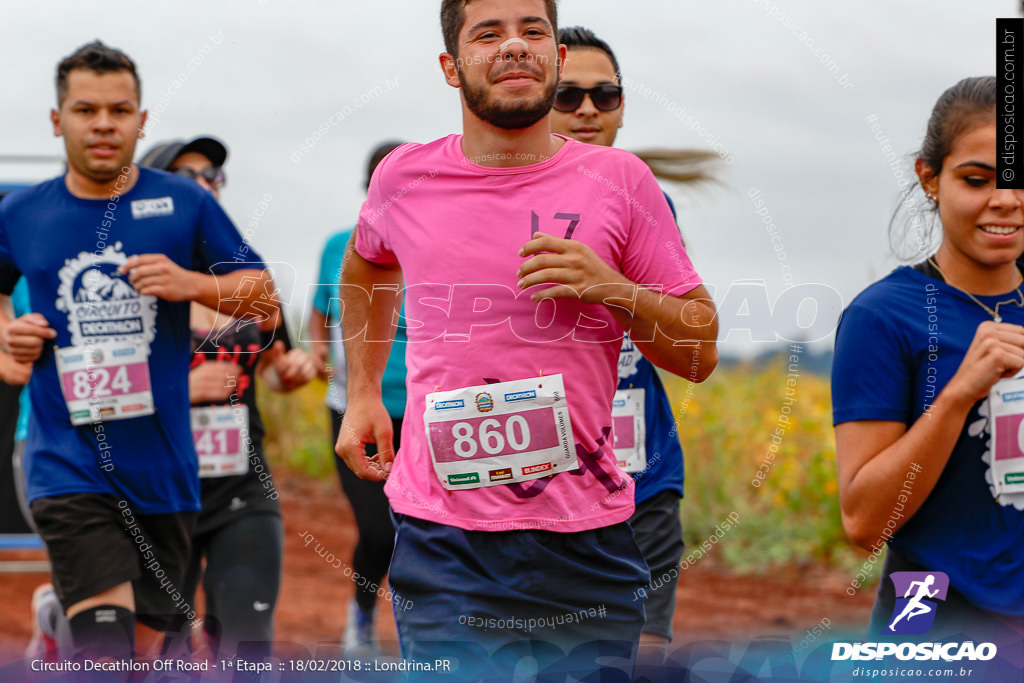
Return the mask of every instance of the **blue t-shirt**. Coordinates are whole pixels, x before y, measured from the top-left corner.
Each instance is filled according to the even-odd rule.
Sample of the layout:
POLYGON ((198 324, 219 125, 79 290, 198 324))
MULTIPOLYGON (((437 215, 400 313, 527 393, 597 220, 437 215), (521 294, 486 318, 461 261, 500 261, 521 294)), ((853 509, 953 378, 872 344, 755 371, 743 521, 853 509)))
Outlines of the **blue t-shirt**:
POLYGON ((32 408, 26 448, 26 464, 29 500, 71 493, 109 493, 127 501, 136 514, 158 514, 199 509, 198 465, 189 422, 188 374, 190 355, 189 302, 171 302, 139 294, 116 269, 128 256, 161 252, 182 268, 217 274, 261 266, 256 255, 238 256, 243 239, 212 195, 187 178, 141 167, 136 185, 118 199, 88 200, 72 196, 61 177, 12 193, 0 205, 0 292, 10 293, 21 274, 28 282, 31 311, 42 314, 57 333, 56 343, 48 341, 35 365, 29 386, 32 408), (148 369, 156 413, 151 415, 73 427, 58 379, 54 349, 102 341, 148 341, 148 369))
POLYGON ((645 358, 629 337, 625 335, 619 358, 619 389, 644 389, 646 436, 646 469, 633 474, 635 485, 635 502, 638 504, 666 490, 673 490, 683 497, 684 471, 683 453, 678 437, 677 428, 667 395, 654 365, 645 358))
MULTIPOLYGON (((353 228, 336 233, 330 238, 324 248, 321 258, 320 271, 312 305, 331 322, 337 320, 339 315, 338 300, 338 290, 344 253, 353 233, 353 228)), ((396 330, 395 337, 382 379, 382 394, 383 402, 390 416, 401 419, 404 415, 406 406, 406 377, 405 354, 407 339, 405 328, 400 325, 396 330)), ((404 305, 401 313, 404 318, 404 305)), ((335 358, 336 365, 339 359, 335 358)))
MULTIPOLYGON (((992 317, 957 289, 908 267, 901 267, 860 294, 846 309, 838 327, 832 381, 834 424, 865 419, 901 422, 909 427, 923 414, 959 368, 979 324, 992 317)), ((946 572, 952 586, 978 607, 999 613, 1024 616, 1024 494, 995 498, 991 477, 989 402, 987 398, 973 405, 952 453, 934 489, 916 513, 892 536, 891 547, 925 570, 946 572)), ((1024 308, 1004 305, 999 310, 1005 321, 1024 326, 1024 308)), ((978 296, 990 308, 1007 296, 978 296)))
MULTIPOLYGON (((682 498, 684 481, 684 465, 683 452, 678 438, 677 427, 667 396, 655 367, 639 351, 626 335, 619 357, 619 389, 645 389, 646 448, 647 462, 645 470, 633 474, 635 485, 635 503, 640 503, 666 490, 675 490, 682 498)), ((664 193, 673 216, 677 218, 675 206, 668 194, 664 193)))
MULTIPOLYGON (((19 411, 14 440, 21 441, 26 440, 29 421, 30 403, 28 390, 22 390, 19 395, 19 411)), ((15 318, 30 312, 28 290, 25 279, 21 278, 10 296, 15 318)))

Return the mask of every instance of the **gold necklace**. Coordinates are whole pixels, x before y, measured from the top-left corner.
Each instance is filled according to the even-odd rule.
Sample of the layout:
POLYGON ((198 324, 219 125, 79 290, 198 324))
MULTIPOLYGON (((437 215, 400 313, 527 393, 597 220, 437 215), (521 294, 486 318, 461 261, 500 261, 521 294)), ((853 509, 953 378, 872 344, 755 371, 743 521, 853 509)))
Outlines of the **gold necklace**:
POLYGON ((928 262, 940 273, 947 284, 960 291, 966 295, 979 306, 991 315, 996 323, 1002 322, 1002 318, 999 314, 999 309, 1002 305, 1011 303, 1015 304, 1019 307, 1024 307, 1024 294, 1021 290, 1021 285, 1018 285, 1016 292, 1019 300, 1010 299, 996 303, 996 306, 994 310, 983 303, 974 295, 966 290, 952 283, 936 262, 933 257, 929 257, 928 262))

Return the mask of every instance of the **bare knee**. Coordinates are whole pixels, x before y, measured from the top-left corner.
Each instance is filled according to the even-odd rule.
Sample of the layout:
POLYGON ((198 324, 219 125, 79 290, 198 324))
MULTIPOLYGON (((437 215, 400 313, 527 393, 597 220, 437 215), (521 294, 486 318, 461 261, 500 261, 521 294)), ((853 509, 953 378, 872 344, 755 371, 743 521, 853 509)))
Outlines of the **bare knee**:
POLYGON ((69 619, 86 610, 101 606, 108 605, 122 607, 134 612, 135 608, 134 594, 131 582, 125 582, 107 590, 85 599, 72 605, 66 610, 66 614, 69 619))

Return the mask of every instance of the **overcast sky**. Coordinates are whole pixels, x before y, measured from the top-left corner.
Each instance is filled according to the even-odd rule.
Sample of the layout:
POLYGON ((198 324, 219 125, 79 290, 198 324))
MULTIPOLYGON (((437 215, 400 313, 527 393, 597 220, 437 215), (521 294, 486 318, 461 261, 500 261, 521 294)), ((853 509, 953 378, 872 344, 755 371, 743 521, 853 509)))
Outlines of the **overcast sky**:
MULTIPOLYGON (((931 108, 940 93, 963 76, 995 73, 995 17, 1018 16, 1016 0, 873 0, 855 3, 825 3, 808 0, 729 0, 714 3, 601 0, 561 0, 560 24, 591 27, 615 49, 628 84, 625 126, 616 144, 632 151, 651 147, 706 148, 716 143, 734 160, 721 171, 722 185, 696 191, 666 186, 677 204, 692 260, 721 303, 734 282, 762 279, 772 301, 784 288, 782 265, 788 266, 794 283, 818 283, 834 289, 843 303, 895 266, 887 241, 887 225, 898 194, 898 181, 867 116, 902 156, 917 149, 931 108), (780 262, 763 219, 748 195, 757 189, 785 249, 780 262)), ((54 104, 53 74, 58 60, 94 37, 126 51, 138 64, 151 123, 137 153, 162 140, 213 133, 230 148, 223 203, 243 231, 267 195, 269 207, 253 229, 253 242, 267 260, 287 262, 296 270, 291 305, 302 307, 326 238, 353 223, 362 200, 366 155, 380 140, 396 138, 424 143, 462 129, 458 93, 444 83, 436 59, 442 49, 437 0, 186 2, 103 5, 73 2, 20 3, 6 10, 0 33, 4 91, 0 154, 63 154, 61 141, 52 137, 47 112, 54 104), (322 124, 329 128, 307 152, 299 148, 322 124)), ((0 179, 42 180, 60 171, 56 163, 0 168, 0 179)), ((741 352, 753 349, 742 331, 725 340, 725 349, 741 352)), ((804 306, 802 324, 808 324, 814 308, 804 306)))

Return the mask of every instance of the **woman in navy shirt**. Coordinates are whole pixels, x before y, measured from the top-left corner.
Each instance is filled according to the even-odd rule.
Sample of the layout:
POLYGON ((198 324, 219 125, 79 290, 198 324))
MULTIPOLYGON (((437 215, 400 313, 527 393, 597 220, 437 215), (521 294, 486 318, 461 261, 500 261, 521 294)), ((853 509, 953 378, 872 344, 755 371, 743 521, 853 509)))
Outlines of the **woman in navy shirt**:
MULTIPOLYGON (((1005 423, 992 420, 991 392, 1000 392, 1024 367, 1024 279, 1018 261, 1024 251, 1024 191, 997 188, 996 81, 992 77, 964 79, 945 92, 935 105, 915 167, 920 182, 906 199, 910 217, 934 214, 941 236, 937 250, 928 249, 929 237, 921 232, 911 236, 930 256, 914 267, 902 266, 861 293, 844 312, 837 334, 833 384, 838 474, 843 524, 853 542, 878 554, 885 543, 889 549, 872 619, 872 633, 877 637, 928 633, 929 642, 945 635, 967 634, 977 641, 1001 641, 999 657, 1019 661, 1024 621, 1024 487, 1005 487, 993 468, 993 424, 1003 431, 1005 423)), ((1020 456, 1016 428, 1011 439, 1020 456)))

